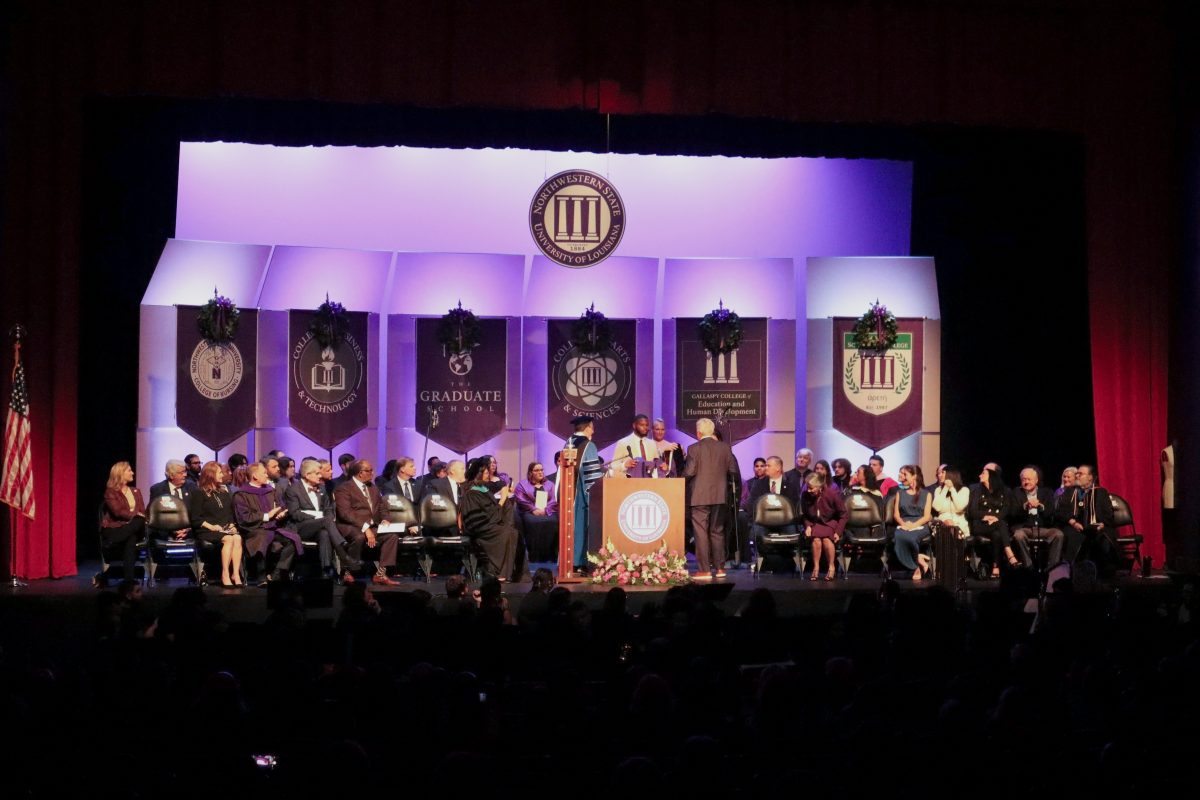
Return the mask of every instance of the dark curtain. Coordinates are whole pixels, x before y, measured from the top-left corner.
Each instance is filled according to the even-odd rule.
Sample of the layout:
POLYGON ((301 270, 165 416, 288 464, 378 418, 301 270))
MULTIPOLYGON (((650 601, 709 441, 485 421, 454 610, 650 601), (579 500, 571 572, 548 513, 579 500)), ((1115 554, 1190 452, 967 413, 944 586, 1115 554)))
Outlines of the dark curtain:
MULTIPOLYGON (((23 319, 32 333, 28 355, 36 441, 34 453, 39 519, 17 529, 17 571, 32 578, 74 572, 76 509, 76 414, 101 387, 79 386, 81 191, 87 101, 95 96, 229 97, 417 105, 439 108, 592 109, 621 114, 722 114, 810 122, 977 126, 1058 131, 1083 137, 1087 259, 1090 329, 1064 353, 1048 353, 1056 370, 1074 369, 1068 352, 1090 348, 1098 462, 1106 486, 1129 498, 1151 553, 1161 558, 1156 455, 1166 439, 1166 326, 1145 321, 1168 319, 1167 280, 1175 233, 1172 203, 1174 152, 1170 80, 1173 39, 1164 1, 1094 3, 840 2, 619 2, 603 4, 423 2, 199 2, 107 4, 15 0, 4 9, 4 211, 0 259, 5 277, 0 323, 23 319)), ((1065 392, 1043 411, 1068 414, 1088 400, 1065 392)), ((111 345, 136 350, 136 340, 111 345)))

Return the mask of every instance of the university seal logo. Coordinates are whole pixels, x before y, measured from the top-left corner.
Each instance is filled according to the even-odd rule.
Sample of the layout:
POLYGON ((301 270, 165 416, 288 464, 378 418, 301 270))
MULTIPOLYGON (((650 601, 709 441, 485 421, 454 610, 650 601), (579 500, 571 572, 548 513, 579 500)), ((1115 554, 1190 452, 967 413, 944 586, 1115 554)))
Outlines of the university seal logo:
POLYGON ((243 377, 243 360, 237 346, 231 342, 214 343, 201 339, 193 350, 190 360, 190 374, 195 389, 204 397, 211 400, 220 400, 231 396, 237 389, 243 377))
POLYGON ((633 382, 630 354, 622 344, 616 344, 599 353, 584 353, 569 343, 552 354, 552 387, 557 402, 565 404, 573 414, 584 413, 603 419, 618 413, 629 397, 633 382))
POLYGON ((911 397, 913 382, 913 337, 911 333, 900 333, 894 346, 883 353, 861 351, 853 346, 852 334, 844 334, 842 344, 842 389, 845 396, 854 407, 876 416, 888 413, 902 406, 911 397))
POLYGON ((365 358, 361 345, 349 332, 337 348, 321 346, 311 332, 306 332, 295 344, 292 351, 292 373, 294 386, 302 402, 313 411, 324 414, 342 412, 359 400, 365 369, 365 358))
POLYGON ((622 199, 610 182, 599 174, 582 170, 569 170, 555 175, 544 182, 535 193, 530 208, 530 227, 535 243, 548 258, 565 267, 584 268, 595 265, 613 253, 621 240, 625 227, 625 209, 622 199))
POLYGON ((631 540, 640 544, 650 544, 660 539, 666 530, 670 521, 669 507, 664 499, 654 492, 646 491, 636 491, 627 496, 618 509, 618 524, 622 532, 631 540))

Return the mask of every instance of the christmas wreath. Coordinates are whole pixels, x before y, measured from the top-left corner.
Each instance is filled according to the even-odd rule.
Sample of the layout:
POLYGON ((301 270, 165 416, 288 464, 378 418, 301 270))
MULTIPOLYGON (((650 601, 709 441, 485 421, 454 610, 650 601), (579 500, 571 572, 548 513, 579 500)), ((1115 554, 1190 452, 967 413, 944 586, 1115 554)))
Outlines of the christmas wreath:
POLYGON ((231 299, 220 295, 214 287, 214 296, 202 306, 197 318, 198 327, 202 337, 210 342, 217 343, 230 341, 236 333, 239 323, 240 311, 231 299))
POLYGON ((862 351, 883 352, 894 346, 897 340, 898 331, 896 317, 887 308, 876 300, 856 322, 852 334, 852 343, 855 348, 862 351))
POLYGON ((468 309, 463 309, 460 300, 456 308, 451 309, 441 319, 438 331, 438 340, 445 349, 448 355, 458 355, 468 352, 481 343, 481 330, 477 317, 468 309))
POLYGON ((346 334, 348 326, 348 313, 343 305, 335 301, 330 301, 327 293, 326 300, 316 310, 309 329, 322 348, 326 348, 340 344, 343 340, 346 334))
POLYGON ((699 332, 702 344, 706 351, 719 355, 731 352, 739 348, 743 333, 740 317, 731 310, 723 307, 723 301, 719 301, 719 307, 711 311, 702 318, 699 324, 699 332))
POLYGON ((571 331, 571 342, 585 354, 597 354, 611 347, 613 337, 611 324, 602 312, 596 311, 593 303, 580 317, 574 324, 571 331))

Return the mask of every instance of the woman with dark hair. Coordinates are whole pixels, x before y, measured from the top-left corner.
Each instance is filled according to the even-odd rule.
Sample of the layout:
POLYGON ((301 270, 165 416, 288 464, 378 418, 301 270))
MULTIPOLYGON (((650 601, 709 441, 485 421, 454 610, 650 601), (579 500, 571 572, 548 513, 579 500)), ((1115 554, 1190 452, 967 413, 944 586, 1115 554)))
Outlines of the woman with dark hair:
POLYGON ((464 531, 483 551, 486 561, 485 568, 487 575, 505 581, 513 569, 517 535, 505 508, 512 494, 506 484, 495 495, 491 488, 492 476, 490 466, 492 458, 485 455, 472 460, 466 471, 467 482, 461 495, 459 507, 464 531))
POLYGON ((850 460, 843 458, 835 458, 832 464, 832 468, 831 485, 844 495, 849 489, 852 479, 852 466, 850 460))
POLYGON ((812 572, 809 578, 814 581, 819 578, 821 557, 825 556, 828 567, 824 581, 833 581, 836 575, 835 547, 843 532, 848 516, 842 495, 828 483, 818 470, 808 476, 806 489, 801 498, 801 516, 804 527, 805 537, 811 540, 812 554, 812 572))
POLYGON ((384 487, 392 481, 395 477, 399 467, 399 459, 391 459, 387 461, 381 474, 374 479, 375 486, 384 492, 384 487))
POLYGON ((973 491, 968 512, 971 535, 990 538, 991 546, 992 579, 1000 576, 1000 566, 1003 558, 1012 568, 1020 564, 1013 551, 1008 523, 1010 504, 1009 493, 998 471, 985 467, 981 472, 979 486, 973 491))
POLYGON ((814 465, 814 471, 821 476, 826 486, 828 486, 831 480, 832 472, 829 462, 825 460, 817 460, 814 465))
POLYGON ((879 482, 871 469, 866 465, 860 465, 855 472, 855 475, 846 494, 847 499, 853 493, 864 495, 874 502, 879 511, 880 519, 884 517, 886 505, 885 499, 879 489, 879 482))
MULTIPOLYGON (((112 465, 104 494, 100 534, 106 545, 122 544, 122 559, 123 575, 125 579, 134 579, 138 544, 145 530, 146 518, 145 503, 138 489, 133 484, 134 472, 129 462, 121 461, 112 465)), ((96 581, 101 584, 104 580, 103 576, 96 581)))
POLYGON ((225 586, 241 586, 242 540, 234 521, 233 498, 225 486, 223 476, 226 469, 219 462, 211 461, 203 466, 196 491, 191 492, 188 499, 190 520, 198 538, 204 541, 221 544, 221 583, 225 586))
POLYGON ((966 515, 970 502, 970 489, 963 485, 960 471, 956 468, 943 464, 939 468, 938 472, 942 479, 933 494, 933 510, 939 522, 957 529, 960 536, 964 538, 970 535, 970 527, 966 515))
POLYGON ((901 467, 899 473, 900 488, 894 514, 894 521, 897 527, 894 533, 894 549, 897 557, 906 568, 913 570, 912 577, 913 581, 921 581, 929 569, 930 563, 929 557, 919 551, 921 542, 930 532, 929 526, 932 519, 932 500, 929 492, 925 487, 922 471, 918 465, 910 464, 901 467))

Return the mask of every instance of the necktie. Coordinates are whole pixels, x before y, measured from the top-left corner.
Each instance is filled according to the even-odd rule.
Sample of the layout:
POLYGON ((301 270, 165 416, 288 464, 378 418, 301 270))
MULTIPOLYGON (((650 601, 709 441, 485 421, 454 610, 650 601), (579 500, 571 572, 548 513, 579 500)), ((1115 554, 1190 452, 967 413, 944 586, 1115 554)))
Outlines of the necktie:
POLYGON ((406 480, 402 482, 403 491, 404 497, 411 502, 413 500, 410 482, 406 480))
POLYGON ((180 496, 178 487, 172 487, 171 492, 173 498, 177 499, 181 499, 180 496))
POLYGON ((776 480, 770 480, 770 488, 771 494, 778 494, 778 486, 776 480))
POLYGON ((646 452, 643 439, 639 439, 639 445, 641 453, 641 457, 644 462, 646 459, 646 452))

